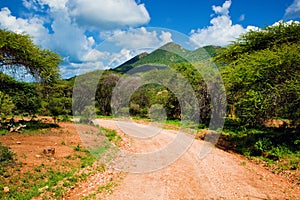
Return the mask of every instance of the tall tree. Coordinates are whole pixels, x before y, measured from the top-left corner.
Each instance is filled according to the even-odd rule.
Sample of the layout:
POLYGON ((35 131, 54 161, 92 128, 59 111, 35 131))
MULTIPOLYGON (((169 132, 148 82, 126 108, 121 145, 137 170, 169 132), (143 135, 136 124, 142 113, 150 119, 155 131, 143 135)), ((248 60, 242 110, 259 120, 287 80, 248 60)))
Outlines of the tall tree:
POLYGON ((300 86, 299 82, 300 78, 300 24, 295 22, 289 23, 280 22, 276 25, 270 26, 257 31, 251 31, 242 36, 235 42, 227 47, 220 55, 216 57, 217 61, 227 64, 223 73, 230 103, 236 105, 236 114, 245 124, 250 125, 260 124, 269 119, 280 118, 290 119, 294 122, 299 121, 300 115, 300 86))

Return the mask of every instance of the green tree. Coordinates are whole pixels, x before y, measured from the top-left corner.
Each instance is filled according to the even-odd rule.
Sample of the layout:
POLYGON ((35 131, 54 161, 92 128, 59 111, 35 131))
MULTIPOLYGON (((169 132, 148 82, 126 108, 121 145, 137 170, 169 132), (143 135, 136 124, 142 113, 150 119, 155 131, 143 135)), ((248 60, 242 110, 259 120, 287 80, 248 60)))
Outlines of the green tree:
POLYGON ((51 88, 49 88, 49 86, 44 87, 44 84, 37 84, 37 87, 43 96, 42 101, 42 106, 40 112, 41 114, 45 115, 49 115, 53 117, 56 120, 58 116, 63 115, 68 115, 72 114, 72 95, 73 85, 72 87, 73 82, 72 80, 66 81, 68 80, 60 80, 55 83, 53 83, 51 88))
MULTIPOLYGON (((58 66, 61 61, 61 57, 57 54, 51 51, 46 49, 42 49, 34 44, 29 35, 19 34, 10 31, 4 30, 0 30, 0 66, 3 67, 17 68, 22 67, 24 68, 32 75, 37 79, 39 79, 45 82, 51 82, 59 78, 59 71, 58 66)), ((17 70, 14 71, 17 72, 17 70)))
POLYGON ((0 72, 0 91, 10 96, 12 100, 15 105, 14 114, 22 114, 27 113, 30 115, 34 115, 38 113, 40 108, 41 108, 41 95, 33 83, 20 82, 15 80, 11 77, 0 72))
POLYGON ((300 23, 292 23, 288 24, 282 22, 277 25, 268 27, 257 31, 252 31, 243 35, 235 42, 227 47, 221 54, 216 57, 217 61, 228 64, 223 71, 225 82, 230 104, 236 105, 236 115, 247 125, 252 125, 261 124, 266 120, 276 118, 284 118, 289 119, 296 123, 300 116, 300 86, 299 82, 300 78, 300 34, 299 36, 300 27, 300 23))
POLYGON ((98 110, 98 114, 106 116, 111 115, 111 102, 112 94, 113 90, 117 83, 121 75, 114 72, 106 71, 105 71, 100 78, 98 86, 96 91, 96 95, 95 99, 96 103, 96 107, 98 110))
POLYGON ((0 117, 2 118, 7 116, 11 114, 12 114, 12 112, 15 107, 14 102, 13 104, 12 98, 8 95, 0 91, 0 117))

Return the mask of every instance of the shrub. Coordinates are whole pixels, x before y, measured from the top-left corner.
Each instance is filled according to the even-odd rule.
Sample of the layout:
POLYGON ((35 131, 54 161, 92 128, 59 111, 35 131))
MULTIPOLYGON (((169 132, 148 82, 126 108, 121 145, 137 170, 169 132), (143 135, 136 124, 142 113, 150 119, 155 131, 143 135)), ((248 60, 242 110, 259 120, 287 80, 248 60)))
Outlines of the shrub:
POLYGON ((263 139, 259 139, 254 145, 255 153, 255 155, 263 155, 261 154, 267 150, 269 150, 272 146, 272 142, 267 138, 261 138, 263 139))
POLYGON ((15 161, 15 153, 11 151, 10 150, 8 146, 3 146, 1 142, 0 143, 0 164, 3 165, 3 164, 5 165, 9 163, 11 163, 15 161))

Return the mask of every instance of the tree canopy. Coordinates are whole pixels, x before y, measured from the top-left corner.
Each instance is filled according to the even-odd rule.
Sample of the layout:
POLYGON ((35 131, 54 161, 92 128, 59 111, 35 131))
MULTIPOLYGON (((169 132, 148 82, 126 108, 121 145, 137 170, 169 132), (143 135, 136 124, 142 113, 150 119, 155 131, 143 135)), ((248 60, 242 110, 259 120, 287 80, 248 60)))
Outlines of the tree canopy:
POLYGON ((36 78, 46 82, 50 82, 57 79, 59 77, 59 73, 58 64, 62 61, 61 57, 57 54, 51 51, 46 49, 42 49, 34 44, 29 35, 19 34, 10 31, 4 30, 0 30, 0 67, 6 67, 15 68, 17 72, 18 67, 23 67, 32 75, 36 78))
POLYGON ((217 61, 227 65, 224 70, 223 73, 230 103, 236 105, 236 116, 249 125, 253 125, 269 119, 280 118, 288 119, 296 122, 300 117, 300 86, 299 82, 300 78, 300 24, 295 22, 289 23, 280 22, 279 24, 267 27, 257 31, 251 31, 243 35, 235 42, 227 47, 221 54, 216 57, 217 61))

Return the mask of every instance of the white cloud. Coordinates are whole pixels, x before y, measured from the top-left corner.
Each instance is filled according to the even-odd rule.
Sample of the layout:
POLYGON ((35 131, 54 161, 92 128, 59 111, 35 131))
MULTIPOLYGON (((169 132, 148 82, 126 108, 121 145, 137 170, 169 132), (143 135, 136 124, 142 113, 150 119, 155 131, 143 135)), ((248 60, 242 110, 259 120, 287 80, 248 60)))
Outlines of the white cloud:
POLYGON ((60 10, 61 9, 65 9, 66 7, 66 3, 69 1, 67 0, 35 0, 40 3, 38 4, 45 5, 46 5, 50 7, 51 10, 52 8, 52 11, 60 10))
POLYGON ((28 34, 33 37, 33 39, 35 42, 40 44, 43 43, 42 37, 45 35, 48 35, 48 31, 43 25, 44 22, 40 19, 36 17, 35 17, 28 19, 18 18, 12 15, 11 16, 11 11, 6 7, 5 7, 1 9, 0 14, 0 28, 9 30, 18 33, 24 33, 28 34))
POLYGON ((131 51, 127 49, 121 49, 121 51, 117 53, 112 54, 110 61, 108 64, 108 66, 112 68, 117 66, 121 64, 126 61, 135 56, 135 55, 136 54, 131 51))
POLYGON ((157 32, 156 30, 150 31, 143 27, 136 29, 130 29, 127 31, 117 30, 115 31, 111 34, 102 35, 102 37, 115 44, 123 48, 132 49, 145 48, 154 49, 152 48, 157 48, 167 43, 172 41, 172 34, 169 32, 161 31, 157 32))
POLYGON ((245 14, 243 14, 239 17, 239 21, 244 21, 245 19, 245 14))
POLYGON ((67 65, 62 65, 61 67, 61 71, 64 75, 64 76, 68 78, 69 77, 73 77, 73 76, 82 74, 90 71, 97 70, 97 69, 102 70, 107 69, 107 68, 102 62, 98 61, 96 62, 92 62, 74 63, 70 63, 67 65))
POLYGON ((87 38, 85 34, 85 30, 80 28, 76 24, 72 23, 72 19, 68 15, 67 10, 60 10, 59 12, 55 12, 51 13, 53 20, 51 27, 53 32, 50 36, 50 41, 47 46, 58 51, 64 56, 68 56, 75 60, 80 60, 83 53, 91 50, 93 40, 87 38))
MULTIPOLYGON (((2 8, 0 11, 0 28, 10 30, 19 33, 25 33, 31 36, 36 44, 55 51, 65 58, 61 66, 61 73, 63 77, 68 77, 73 76, 76 69, 81 68, 78 72, 82 72, 93 69, 106 69, 109 64, 112 66, 132 57, 137 52, 129 51, 124 46, 120 52, 112 53, 95 49, 99 46, 99 32, 108 31, 113 32, 117 29, 126 27, 133 27, 137 25, 141 25, 149 22, 150 18, 144 4, 137 3, 133 0, 100 0, 96 1, 92 0, 22 0, 23 5, 30 11, 27 13, 23 13, 23 17, 14 17, 8 8, 2 8), (92 28, 95 34, 87 34, 92 28)), ((140 33, 135 36, 142 39, 150 38, 152 33, 140 30, 140 33), (145 36, 141 36, 144 32, 145 36)), ((160 35, 162 38, 158 39, 159 43, 171 36, 165 33, 160 35)), ((137 43, 130 46, 132 47, 138 46, 137 43)))
POLYGON ((213 10, 216 14, 227 15, 229 14, 229 9, 231 5, 231 0, 228 0, 224 2, 222 6, 217 6, 213 5, 212 8, 213 10))
POLYGON ((31 9, 36 11, 40 11, 41 9, 50 8, 50 10, 55 11, 57 10, 66 8, 66 4, 68 0, 22 0, 23 5, 28 9, 31 9))
POLYGON ((174 41, 172 39, 172 34, 169 32, 162 31, 161 36, 160 34, 161 44, 160 45, 166 44, 166 43, 174 41))
POLYGON ((83 54, 82 60, 84 61, 91 62, 101 60, 108 59, 110 55, 110 53, 108 52, 104 52, 94 49, 92 49, 92 50, 88 52, 84 55, 83 54))
POLYGON ((285 14, 284 17, 288 19, 296 18, 300 18, 300 0, 294 0, 294 2, 285 10, 285 14))
POLYGON ((149 14, 145 8, 144 4, 138 4, 133 0, 99 0, 95 2, 95 0, 70 0, 68 3, 70 7, 71 14, 81 26, 91 26, 96 28, 107 29, 117 28, 127 26, 135 26, 145 24, 149 22, 150 18, 149 14))
POLYGON ((222 46, 227 45, 231 42, 235 40, 240 35, 250 30, 256 29, 257 28, 253 26, 249 26, 245 28, 239 24, 233 24, 231 19, 229 15, 229 9, 231 5, 231 1, 225 1, 225 3, 221 6, 214 6, 212 7, 215 14, 221 14, 211 19, 210 23, 212 25, 205 28, 194 30, 191 31, 191 37, 190 35, 191 42, 197 45, 197 46, 216 45, 222 46))

